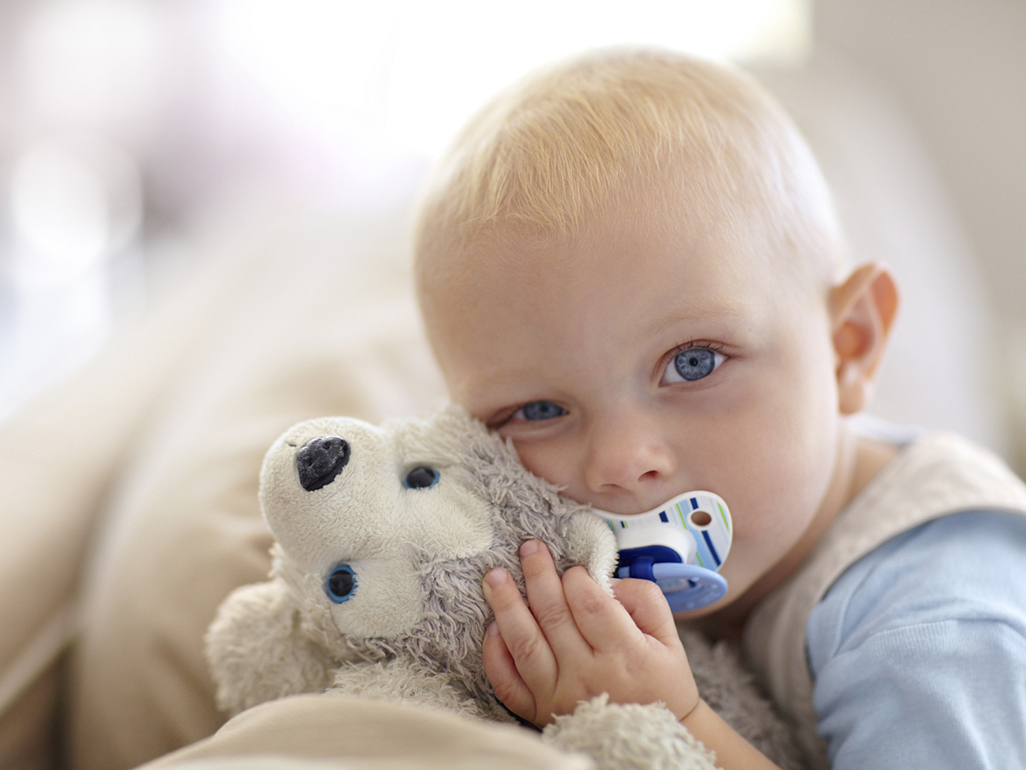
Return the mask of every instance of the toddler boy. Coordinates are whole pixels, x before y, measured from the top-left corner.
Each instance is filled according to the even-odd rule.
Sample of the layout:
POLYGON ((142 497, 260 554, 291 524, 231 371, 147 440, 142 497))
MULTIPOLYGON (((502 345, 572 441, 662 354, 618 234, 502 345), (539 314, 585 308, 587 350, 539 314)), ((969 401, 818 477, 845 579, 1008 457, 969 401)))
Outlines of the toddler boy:
MULTIPOLYGON (((732 551, 722 570, 731 587, 719 604, 695 613, 711 632, 737 639, 778 705, 796 721, 812 762, 835 767, 1026 767, 1026 582, 1018 574, 1026 556, 1026 487, 990 455, 953 436, 927 434, 901 445, 859 434, 847 419, 867 406, 899 299, 887 267, 872 263, 848 270, 825 182, 789 118, 757 85, 733 70, 668 53, 624 51, 590 56, 533 77, 483 110, 462 133, 426 193, 416 243, 418 296, 429 337, 452 397, 514 444, 527 469, 563 487, 568 497, 620 515, 647 511, 687 490, 709 489, 728 501, 735 525, 732 551)), ((498 696, 515 713, 540 726, 600 692, 620 702, 663 702, 729 767, 772 766, 701 701, 667 606, 653 583, 625 579, 609 598, 578 568, 558 578, 544 546, 530 541, 521 551, 530 607, 504 572, 490 573, 483 589, 497 616, 485 644, 486 669, 498 696)))

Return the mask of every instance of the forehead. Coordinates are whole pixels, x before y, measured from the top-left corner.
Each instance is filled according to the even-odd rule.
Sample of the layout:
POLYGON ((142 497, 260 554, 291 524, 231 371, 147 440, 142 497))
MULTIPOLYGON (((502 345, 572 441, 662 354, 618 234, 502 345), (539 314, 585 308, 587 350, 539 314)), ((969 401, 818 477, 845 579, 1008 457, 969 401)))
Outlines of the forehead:
POLYGON ((781 215, 750 184, 749 173, 725 161, 714 174, 677 161, 665 167, 627 176, 616 191, 577 220, 569 231, 556 232, 527 224, 515 218, 497 218, 479 223, 465 223, 468 230, 461 234, 437 227, 432 237, 423 239, 417 254, 418 286, 422 301, 431 311, 432 300, 457 292, 480 291, 495 282, 508 283, 511 276, 543 271, 547 276, 564 275, 584 264, 586 269, 603 268, 611 273, 641 258, 659 258, 670 261, 696 257, 699 249, 716 250, 717 269, 749 273, 772 266, 776 274, 782 270, 798 280, 811 273, 811 262, 790 237, 783 237, 784 225, 781 215), (623 247, 600 266, 601 246, 612 241, 621 241, 623 247), (766 260, 770 255, 777 259, 771 266, 766 260), (651 247, 667 247, 660 253, 651 247))
POLYGON ((719 231, 685 218, 668 219, 644 210, 618 209, 592 218, 570 238, 530 238, 515 243, 483 244, 478 257, 470 260, 466 273, 467 287, 482 305, 525 316, 525 324, 535 317, 544 323, 554 315, 569 325, 594 323, 601 320, 584 314, 586 307, 610 316, 628 305, 648 319, 680 315, 699 316, 725 304, 721 301, 761 287, 773 278, 766 255, 757 248, 749 248, 719 231))
POLYGON ((453 396, 489 381, 529 373, 532 366, 574 366, 582 359, 598 361, 612 348, 634 348, 669 332, 670 345, 688 341, 673 335, 700 338, 755 329, 785 304, 781 298, 789 283, 758 233, 739 232, 727 218, 704 217, 686 208, 670 205, 663 199, 651 205, 612 207, 588 219, 573 238, 561 239, 532 236, 481 239, 461 263, 455 279, 432 298, 433 311, 427 314, 430 334, 453 396))

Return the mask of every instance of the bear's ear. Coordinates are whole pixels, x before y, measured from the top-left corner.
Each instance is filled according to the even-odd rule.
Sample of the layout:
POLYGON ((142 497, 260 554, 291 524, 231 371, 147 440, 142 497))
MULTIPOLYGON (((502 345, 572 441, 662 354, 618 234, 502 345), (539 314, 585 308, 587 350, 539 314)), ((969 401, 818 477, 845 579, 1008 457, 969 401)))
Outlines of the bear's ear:
POLYGON ((328 687, 333 663, 327 652, 304 633, 298 610, 284 581, 276 578, 268 582, 239 587, 224 600, 206 636, 206 652, 216 686, 217 705, 230 716, 263 702, 298 693, 323 691, 328 687))

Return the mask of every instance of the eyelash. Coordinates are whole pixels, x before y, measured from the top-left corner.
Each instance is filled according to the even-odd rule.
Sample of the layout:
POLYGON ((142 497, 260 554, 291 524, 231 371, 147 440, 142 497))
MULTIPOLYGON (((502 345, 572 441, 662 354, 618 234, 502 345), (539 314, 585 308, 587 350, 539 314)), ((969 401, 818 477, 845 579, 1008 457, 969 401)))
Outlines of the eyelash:
POLYGON ((499 416, 493 417, 485 422, 486 428, 490 431, 494 431, 500 429, 510 422, 515 415, 530 401, 523 403, 503 411, 499 416))
POLYGON ((672 349, 667 356, 667 361, 671 360, 680 353, 695 348, 707 349, 730 358, 730 353, 726 347, 720 343, 700 340, 691 340, 678 345, 672 349))

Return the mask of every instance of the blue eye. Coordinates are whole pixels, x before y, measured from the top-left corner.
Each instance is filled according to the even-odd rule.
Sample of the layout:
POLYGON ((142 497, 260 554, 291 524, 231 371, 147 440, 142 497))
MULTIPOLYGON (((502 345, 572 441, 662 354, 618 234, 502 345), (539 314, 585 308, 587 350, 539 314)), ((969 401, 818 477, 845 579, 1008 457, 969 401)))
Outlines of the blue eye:
POLYGON ((663 378, 664 382, 679 382, 683 381, 692 382, 700 380, 710 375, 725 359, 723 355, 707 348, 694 347, 684 350, 677 353, 667 367, 663 378))
POLYGON ((553 419, 567 414, 566 409, 550 401, 534 401, 524 405, 513 415, 514 419, 518 417, 526 421, 541 421, 553 419))
POLYGON ((351 598, 356 589, 357 581, 356 576, 352 568, 345 564, 339 564, 331 573, 326 582, 325 589, 328 596, 333 602, 340 604, 351 598))
POLYGON ((430 488, 436 485, 440 478, 440 474, 436 469, 426 466, 419 466, 409 471, 403 481, 404 487, 408 489, 423 489, 430 488))

